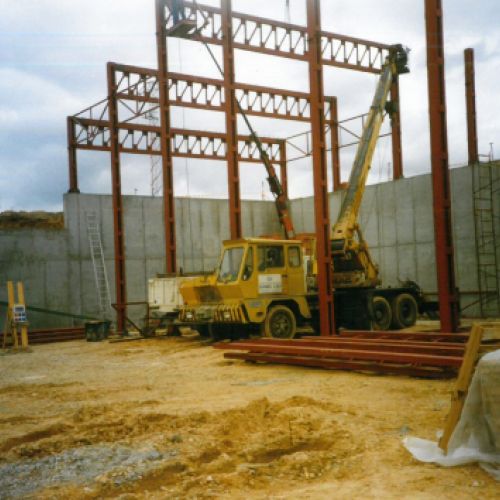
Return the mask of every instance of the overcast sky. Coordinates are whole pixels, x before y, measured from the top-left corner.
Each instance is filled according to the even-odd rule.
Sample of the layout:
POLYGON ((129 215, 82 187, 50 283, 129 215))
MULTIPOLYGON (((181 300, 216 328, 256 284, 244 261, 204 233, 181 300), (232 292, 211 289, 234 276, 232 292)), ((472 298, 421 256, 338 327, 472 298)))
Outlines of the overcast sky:
MULTIPOLYGON (((156 68, 154 0, 89 0, 82 2, 55 0, 0 0, 0 209, 58 210, 62 209, 62 195, 68 188, 66 138, 66 117, 104 98, 106 94, 106 62, 110 61, 156 68)), ((388 43, 402 43, 411 48, 410 63, 411 73, 401 77, 401 103, 405 176, 415 175, 430 171, 424 15, 424 0, 322 0, 322 27, 326 30, 388 43)), ((488 154, 491 142, 500 151, 500 100, 498 96, 500 68, 500 2, 496 0, 444 0, 449 147, 452 166, 465 164, 467 157, 463 62, 463 48, 474 47, 476 54, 476 82, 480 153, 488 154)), ((308 91, 307 65, 301 62, 236 51, 236 81, 308 91)), ((371 101, 377 76, 325 67, 325 94, 338 96, 340 119, 366 112, 371 101)), ((174 176, 176 195, 227 196, 225 163, 176 159, 174 176)), ((169 66, 170 70, 212 77, 220 76, 200 44, 188 41, 169 40, 169 66)), ((110 193, 109 154, 96 152, 78 152, 80 184, 82 192, 110 193)), ((124 194, 150 194, 150 159, 145 156, 122 155, 124 194)), ((223 114, 176 109, 173 114, 173 126, 224 131, 223 114)), ((285 20, 285 0, 233 0, 233 10, 285 20)), ((295 197, 313 194, 310 161, 293 162, 289 168, 290 196, 295 197)), ((304 130, 304 124, 250 117, 259 134, 282 138, 304 130)), ((261 197, 264 168, 253 164, 241 164, 242 197, 261 197)), ((370 182, 387 180, 391 158, 390 139, 382 139, 375 154, 370 182)), ((291 0, 291 23, 305 24, 305 0, 291 0)), ((342 153, 343 179, 347 179, 353 148, 342 153)), ((218 0, 206 0, 207 4, 218 5, 218 0)), ((240 133, 246 132, 240 122, 240 133)))

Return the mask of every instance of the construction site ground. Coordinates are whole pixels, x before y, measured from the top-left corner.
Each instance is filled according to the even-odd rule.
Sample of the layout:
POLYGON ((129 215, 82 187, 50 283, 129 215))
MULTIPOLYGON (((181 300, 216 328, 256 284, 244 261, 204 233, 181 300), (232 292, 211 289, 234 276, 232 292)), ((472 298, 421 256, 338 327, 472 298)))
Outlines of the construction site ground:
POLYGON ((257 365, 223 359, 223 353, 198 340, 182 338, 156 339, 134 341, 90 343, 79 341, 31 347, 31 352, 0 355, 0 498, 215 498, 451 498, 498 498, 499 485, 476 464, 448 469, 415 461, 400 442, 406 434, 434 440, 448 413, 453 380, 431 380, 341 372, 287 366, 257 365))

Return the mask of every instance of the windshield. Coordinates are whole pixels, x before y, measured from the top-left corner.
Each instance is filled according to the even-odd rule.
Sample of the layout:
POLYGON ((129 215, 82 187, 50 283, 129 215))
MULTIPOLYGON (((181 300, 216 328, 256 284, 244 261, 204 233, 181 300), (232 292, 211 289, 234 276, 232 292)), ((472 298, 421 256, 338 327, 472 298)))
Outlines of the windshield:
POLYGON ((237 280, 241 264, 244 251, 244 247, 237 247, 235 248, 226 249, 224 252, 219 270, 218 277, 218 282, 233 282, 237 280))

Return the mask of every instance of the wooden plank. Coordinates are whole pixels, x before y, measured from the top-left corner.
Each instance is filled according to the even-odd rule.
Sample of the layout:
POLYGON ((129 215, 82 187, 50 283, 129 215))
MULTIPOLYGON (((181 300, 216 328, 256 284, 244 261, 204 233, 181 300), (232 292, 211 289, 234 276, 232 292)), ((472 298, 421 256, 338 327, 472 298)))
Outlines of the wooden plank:
POLYGON ((479 324, 474 324, 468 341, 466 347, 462 364, 460 368, 455 388, 451 397, 451 408, 447 418, 443 434, 439 441, 439 447, 447 454, 449 441, 460 418, 469 387, 475 368, 477 360, 483 332, 483 327, 479 324))

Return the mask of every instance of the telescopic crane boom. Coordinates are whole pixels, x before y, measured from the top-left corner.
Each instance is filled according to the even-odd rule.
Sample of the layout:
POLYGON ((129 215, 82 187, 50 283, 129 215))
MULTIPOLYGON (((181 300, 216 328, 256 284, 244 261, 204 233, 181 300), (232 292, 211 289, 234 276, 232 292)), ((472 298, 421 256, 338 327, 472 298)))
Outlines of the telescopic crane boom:
POLYGON ((338 219, 333 228, 331 238, 331 244, 334 267, 334 287, 339 288, 364 287, 376 287, 379 283, 378 268, 372 261, 367 244, 362 235, 358 222, 358 216, 374 151, 379 135, 385 112, 391 112, 391 104, 388 100, 389 91, 394 78, 399 74, 410 72, 407 66, 408 58, 408 52, 400 45, 395 45, 390 48, 389 53, 383 67, 376 91, 363 131, 357 150, 346 193, 343 201, 338 219))

